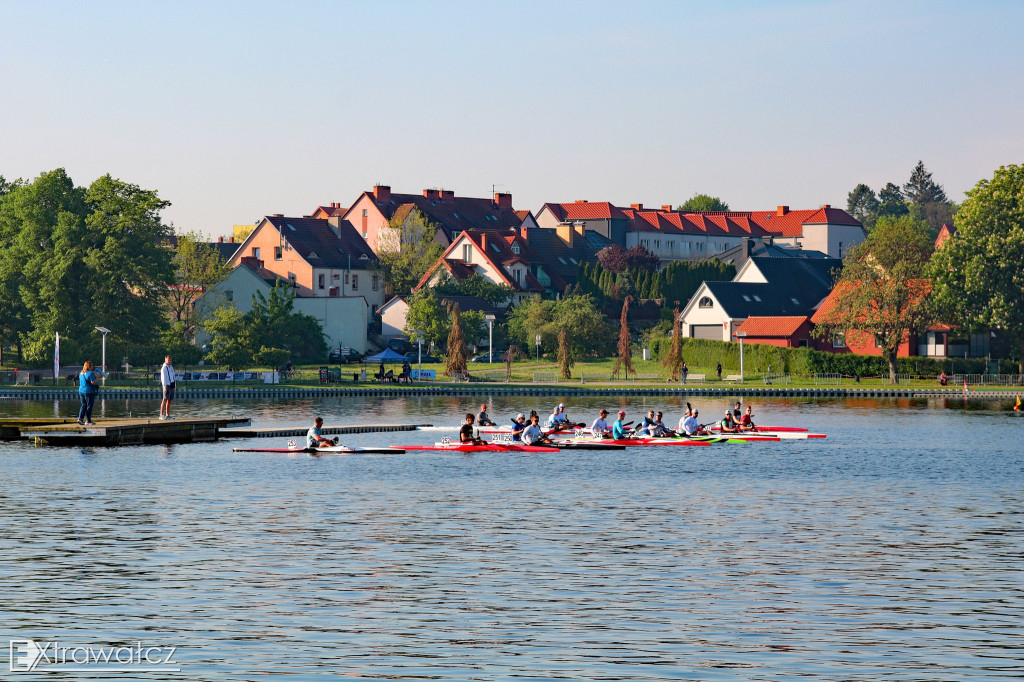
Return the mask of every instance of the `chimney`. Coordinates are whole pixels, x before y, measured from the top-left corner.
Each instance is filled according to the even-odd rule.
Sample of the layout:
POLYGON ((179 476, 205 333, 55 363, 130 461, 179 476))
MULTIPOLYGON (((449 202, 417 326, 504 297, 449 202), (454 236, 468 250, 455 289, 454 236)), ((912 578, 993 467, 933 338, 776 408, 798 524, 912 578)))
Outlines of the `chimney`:
POLYGON ((569 223, 559 223, 556 227, 556 232, 558 236, 569 248, 573 248, 573 244, 575 232, 574 226, 569 223))
POLYGON ((340 224, 342 219, 340 215, 332 215, 327 219, 330 228, 332 232, 337 238, 341 239, 341 233, 340 224))
POLYGON ((253 268, 262 268, 264 263, 263 260, 256 258, 252 256, 243 256, 240 260, 241 264, 247 265, 253 268))
POLYGON ((274 213, 272 216, 272 217, 279 218, 283 217, 283 214, 279 213, 274 213))
POLYGON ((575 200, 575 203, 578 204, 584 204, 588 203, 588 200, 575 200))
POLYGON ((672 205, 671 204, 661 205, 661 210, 664 212, 671 212, 674 210, 672 205))
POLYGON ((439 191, 435 189, 423 189, 423 197, 430 199, 438 199, 440 195, 439 191))
POLYGON ((224 242, 224 238, 225 237, 221 236, 219 237, 218 238, 218 243, 222 243, 224 242))
POLYGON ((496 193, 494 196, 494 203, 499 210, 512 210, 512 197, 510 193, 496 193))
POLYGON ((522 224, 519 229, 519 233, 521 238, 529 244, 528 229, 527 224, 522 224))
POLYGON ((750 258, 754 243, 752 239, 745 239, 743 246, 743 258, 744 262, 750 258))
POLYGON ((786 215, 789 211, 789 207, 784 205, 778 205, 776 215, 778 216, 782 216, 786 215))
POLYGON ((379 185, 375 185, 373 189, 373 195, 376 202, 380 204, 384 204, 390 202, 391 198, 391 190, 390 186, 379 185))
POLYGON ((227 238, 229 243, 234 243, 234 238, 235 237, 231 236, 227 238))
POLYGON ((830 209, 832 205, 828 204, 823 204, 821 208, 824 209, 830 209))
POLYGON ((641 203, 638 203, 634 204, 630 204, 630 208, 636 211, 643 211, 644 209, 643 204, 641 203))
POLYGON ((488 238, 487 233, 481 233, 480 242, 480 247, 483 252, 487 255, 488 238))
POLYGON ((443 201, 454 201, 454 191, 450 190, 440 190, 439 194, 439 198, 443 201))

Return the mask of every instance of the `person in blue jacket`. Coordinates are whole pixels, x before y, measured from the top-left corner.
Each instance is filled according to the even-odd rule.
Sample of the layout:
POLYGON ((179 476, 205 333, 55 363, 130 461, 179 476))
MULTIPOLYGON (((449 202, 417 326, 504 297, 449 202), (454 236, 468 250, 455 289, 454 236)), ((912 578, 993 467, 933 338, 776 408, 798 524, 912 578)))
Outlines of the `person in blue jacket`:
POLYGON ((626 413, 622 409, 618 413, 618 417, 612 426, 612 436, 614 440, 621 440, 627 438, 625 425, 623 421, 626 413))
POLYGON ((90 361, 86 361, 79 375, 79 393, 81 405, 77 421, 78 425, 94 425, 92 418, 92 413, 96 395, 99 389, 99 379, 93 368, 93 363, 90 361))

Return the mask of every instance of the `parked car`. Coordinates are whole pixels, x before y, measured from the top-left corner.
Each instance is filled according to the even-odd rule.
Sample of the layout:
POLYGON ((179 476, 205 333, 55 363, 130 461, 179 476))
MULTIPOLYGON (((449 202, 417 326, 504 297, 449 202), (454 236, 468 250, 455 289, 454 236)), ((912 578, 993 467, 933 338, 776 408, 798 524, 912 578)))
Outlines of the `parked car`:
MULTIPOLYGON (((495 363, 501 362, 505 362, 507 358, 507 350, 498 350, 496 349, 493 355, 493 359, 495 363)), ((479 363, 486 363, 490 362, 490 353, 485 353, 471 359, 470 362, 479 363)))
MULTIPOLYGON (((443 362, 442 358, 426 355, 422 355, 422 363, 426 364, 431 363, 438 363, 443 362)), ((414 365, 421 361, 416 351, 406 356, 410 364, 414 365)))
POLYGON ((327 361, 332 364, 342 364, 357 363, 362 360, 363 355, 351 348, 342 347, 331 350, 327 361))
POLYGON ((413 355, 417 352, 417 345, 405 339, 396 339, 388 340, 386 347, 399 354, 408 356, 413 355))

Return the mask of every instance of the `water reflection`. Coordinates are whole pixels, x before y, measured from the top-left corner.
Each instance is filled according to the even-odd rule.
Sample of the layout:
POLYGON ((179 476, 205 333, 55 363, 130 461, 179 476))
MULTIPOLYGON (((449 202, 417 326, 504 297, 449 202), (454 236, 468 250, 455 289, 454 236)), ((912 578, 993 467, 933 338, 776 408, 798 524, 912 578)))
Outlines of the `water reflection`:
MULTIPOLYGON (((188 679, 250 679, 261 674, 306 680, 337 674, 372 678, 773 679, 976 679, 1021 676, 1024 599, 1021 422, 997 402, 966 411, 953 400, 855 400, 764 399, 753 403, 765 422, 813 426, 829 433, 827 441, 605 453, 313 457, 230 452, 233 443, 94 449, 35 448, 26 443, 0 444, 5 466, 0 483, 0 589, 3 619, 11 636, 61 639, 72 643, 141 641, 182 647, 177 657, 188 679)), ((440 396, 425 398, 181 402, 179 416, 251 414, 256 425, 301 425, 321 413, 329 423, 418 422, 452 426, 483 399, 440 396)), ((570 416, 589 420, 600 406, 623 407, 633 415, 654 406, 675 420, 687 398, 568 400, 570 416)), ((522 400, 486 398, 497 422, 519 411, 549 412, 559 398, 522 400)), ((353 435, 357 446, 436 440, 440 432, 353 435)), ((118 401, 107 404, 107 415, 156 413, 156 401, 118 401)), ((723 410, 729 400, 690 399, 709 415, 723 410)), ((28 415, 39 406, 21 403, 0 408, 28 415)))

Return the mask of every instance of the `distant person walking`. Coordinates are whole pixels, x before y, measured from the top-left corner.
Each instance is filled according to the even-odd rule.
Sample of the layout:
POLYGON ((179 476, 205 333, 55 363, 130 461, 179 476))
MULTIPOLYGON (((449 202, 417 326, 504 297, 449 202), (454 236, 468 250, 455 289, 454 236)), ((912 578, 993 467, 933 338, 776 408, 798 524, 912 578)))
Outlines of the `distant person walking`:
POLYGON ((86 361, 79 375, 79 393, 81 405, 77 421, 78 425, 94 425, 92 418, 92 413, 95 399, 99 389, 99 379, 91 361, 86 361))
POLYGON ((172 365, 172 359, 169 354, 165 359, 164 363, 161 367, 160 376, 163 394, 160 410, 160 415, 159 419, 163 420, 172 419, 170 412, 171 403, 175 396, 176 378, 175 371, 172 365))
POLYGON ((684 360, 681 368, 682 376, 682 380, 684 384, 687 383, 687 379, 689 371, 689 369, 687 364, 684 360))
POLYGON ((722 366, 720 362, 718 362, 716 368, 718 380, 721 381, 722 377, 722 366))

